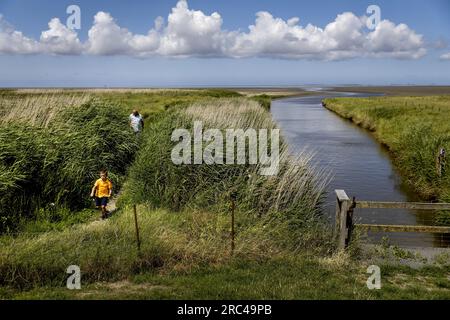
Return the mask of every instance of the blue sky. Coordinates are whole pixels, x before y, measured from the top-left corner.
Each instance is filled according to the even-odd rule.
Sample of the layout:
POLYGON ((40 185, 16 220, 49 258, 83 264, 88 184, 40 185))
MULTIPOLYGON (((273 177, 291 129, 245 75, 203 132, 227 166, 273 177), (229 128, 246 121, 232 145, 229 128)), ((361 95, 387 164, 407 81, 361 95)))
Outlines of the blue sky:
MULTIPOLYGON (((201 0, 189 0, 172 29, 168 28, 168 16, 178 1, 108 1, 104 0, 58 1, 0 0, 0 13, 10 29, 22 32, 22 37, 15 48, 6 36, 11 36, 11 30, 3 39, 3 48, 0 28, 0 87, 41 87, 50 86, 77 87, 130 86, 134 87, 207 86, 274 86, 316 84, 450 84, 450 59, 443 59, 450 51, 450 1, 335 1, 201 0), (48 22, 57 17, 64 26, 67 18, 66 8, 74 3, 81 8, 81 30, 76 30, 76 41, 70 43, 61 38, 47 42, 39 41, 42 32, 49 29, 48 22), (370 32, 363 27, 352 29, 359 17, 366 15, 366 8, 373 3, 381 8, 381 19, 392 21, 392 26, 386 24, 384 33, 376 34, 373 41, 363 40, 371 37, 370 32), (309 33, 304 30, 308 24, 323 29, 345 11, 353 13, 336 28, 348 28, 363 33, 352 38, 329 32, 309 33), (194 11, 201 11, 201 30, 206 30, 207 35, 196 34, 185 19, 194 11), (143 50, 140 35, 147 35, 158 15, 165 19, 163 27, 145 40, 148 46, 143 50), (255 24, 256 13, 262 11, 269 13, 269 18, 261 19, 260 28, 251 33, 248 27, 255 24), (109 14, 95 19, 99 30, 96 37, 89 38, 88 32, 94 25, 94 16, 101 11, 109 14), (116 26, 129 30, 120 38, 108 38, 116 26), (283 30, 265 38, 264 27, 275 31, 276 23, 284 25, 283 30), (33 49, 20 49, 25 41, 33 41, 33 49), (286 41, 286 33, 295 35, 298 42, 286 41), (399 24, 407 24, 407 30, 400 31, 399 24), (124 45, 110 47, 124 38, 124 45), (397 30, 399 34, 387 37, 392 30, 397 30), (299 21, 288 23, 291 17, 298 17, 299 21), (307 49, 301 41, 311 43, 307 49), (215 11, 221 16, 212 16, 215 11), (306 39, 299 40, 305 34, 306 39)), ((49 35, 59 34, 54 29, 49 35)), ((67 31, 63 37, 72 36, 67 31)))

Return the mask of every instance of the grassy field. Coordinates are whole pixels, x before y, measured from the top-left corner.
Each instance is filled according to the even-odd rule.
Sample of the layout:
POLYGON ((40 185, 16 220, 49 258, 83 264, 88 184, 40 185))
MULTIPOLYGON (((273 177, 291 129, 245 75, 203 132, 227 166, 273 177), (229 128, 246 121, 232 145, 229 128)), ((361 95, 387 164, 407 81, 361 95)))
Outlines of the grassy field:
POLYGON ((189 210, 176 213, 164 210, 150 210, 144 206, 138 206, 138 216, 142 239, 141 254, 137 250, 134 237, 132 209, 126 208, 108 220, 76 225, 69 229, 48 232, 34 237, 24 234, 14 238, 1 237, 0 264, 0 297, 4 299, 446 299, 450 298, 450 266, 448 256, 433 264, 420 269, 414 269, 393 264, 380 265, 382 272, 382 290, 370 290, 366 288, 367 267, 374 263, 372 254, 367 260, 364 256, 357 258, 344 253, 335 254, 323 253, 317 245, 294 249, 286 247, 286 227, 260 223, 256 224, 249 222, 245 212, 237 213, 237 237, 235 254, 231 257, 229 243, 229 215, 189 210), (82 289, 73 291, 65 288, 66 277, 65 268, 72 263, 80 264, 82 272, 82 289))
POLYGON ((450 99, 450 95, 444 96, 400 97, 343 98, 325 99, 326 107, 345 118, 350 119, 357 124, 372 131, 377 139, 388 147, 393 156, 395 165, 399 168, 408 183, 413 186, 415 190, 425 198, 449 202, 450 198, 450 161, 446 161, 442 175, 438 176, 436 168, 436 160, 439 149, 443 148, 450 151, 450 99))
POLYGON ((280 174, 274 178, 257 175, 258 165, 204 166, 175 166, 170 160, 171 145, 170 136, 174 127, 191 129, 193 120, 201 120, 206 128, 275 128, 267 106, 271 97, 260 95, 249 97, 227 90, 122 90, 7 90, 0 92, 0 146, 0 165, 3 169, 0 176, 2 231, 0 238, 0 299, 335 299, 393 299, 397 298, 446 299, 450 297, 449 259, 444 258, 430 266, 417 270, 390 264, 382 265, 383 290, 372 291, 366 288, 366 269, 379 254, 366 256, 355 246, 346 254, 335 252, 330 228, 322 217, 321 203, 327 175, 315 168, 313 160, 307 153, 294 158, 285 153, 286 145, 281 144, 280 174), (123 187, 118 202, 119 208, 109 220, 99 221, 97 212, 90 208, 87 197, 98 170, 103 165, 109 169, 116 185, 123 187), (139 142, 130 134, 126 118, 133 107, 139 109, 146 117, 146 129, 139 142), (82 291, 66 290, 66 268, 73 264, 81 266, 82 291), (235 255, 230 255, 230 192, 237 194, 235 255), (132 204, 137 204, 142 247, 139 253, 136 247, 132 204))
POLYGON ((339 87, 332 88, 333 91, 349 92, 372 93, 378 93, 387 95, 392 96, 419 96, 442 95, 446 95, 450 94, 450 86, 351 86, 347 87, 343 86, 339 87))

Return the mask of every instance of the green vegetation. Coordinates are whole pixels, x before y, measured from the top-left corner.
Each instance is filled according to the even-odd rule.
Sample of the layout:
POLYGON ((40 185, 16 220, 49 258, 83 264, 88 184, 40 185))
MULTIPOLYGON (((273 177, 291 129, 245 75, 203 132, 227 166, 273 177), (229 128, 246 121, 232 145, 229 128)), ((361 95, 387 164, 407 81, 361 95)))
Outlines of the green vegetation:
POLYGON ((334 253, 330 230, 321 214, 322 190, 327 176, 316 170, 306 154, 293 158, 286 153, 286 145, 281 141, 280 175, 267 177, 257 174, 258 165, 207 166, 175 166, 170 159, 173 143, 169 139, 174 128, 192 129, 193 120, 201 120, 205 128, 275 128, 270 115, 261 105, 268 97, 243 98, 239 94, 225 90, 125 90, 58 90, 42 92, 34 90, 6 90, 0 92, 0 165, 1 217, 6 217, 3 231, 11 229, 19 232, 0 235, 0 299, 297 299, 448 298, 450 294, 448 258, 441 264, 420 270, 390 266, 382 267, 383 290, 371 291, 366 288, 366 267, 373 263, 345 253, 334 253), (118 202, 119 208, 108 220, 100 221, 85 199, 100 167, 107 167, 117 186, 123 186, 118 202), (146 115, 146 126, 139 145, 127 125, 127 116, 134 107, 146 115), (66 268, 72 264, 81 266, 82 291, 66 290, 66 268), (230 194, 236 194, 236 245, 233 256, 230 251, 230 194), (141 239, 141 250, 137 251, 132 206, 136 202, 141 239))
MULTIPOLYGON (((145 271, 152 271, 164 273, 176 270, 188 272, 198 267, 221 264, 230 260, 229 227, 229 217, 225 214, 212 214, 202 211, 186 211, 175 213, 164 210, 149 210, 144 206, 138 206, 139 225, 142 237, 142 245, 140 255, 136 248, 132 210, 127 208, 107 221, 97 221, 87 224, 74 225, 61 231, 52 231, 36 236, 25 234, 14 237, 1 237, 0 266, 0 285, 23 289, 47 285, 64 286, 66 277, 65 270, 69 264, 79 264, 83 272, 83 282, 88 283, 99 281, 118 281, 145 271)), ((295 242, 295 240, 285 238, 287 226, 271 224, 267 221, 250 221, 244 213, 236 213, 236 222, 238 237, 235 252, 235 259, 263 260, 282 254, 286 239, 295 242)))
POLYGON ((262 94, 260 95, 256 95, 249 98, 259 103, 264 109, 269 110, 270 110, 271 104, 272 99, 278 98, 278 96, 270 96, 266 94, 262 94))
MULTIPOLYGON (((79 210, 89 205, 89 189, 101 168, 108 168, 116 190, 120 189, 125 177, 127 168, 134 158, 134 154, 138 149, 136 140, 129 128, 127 117, 133 108, 140 109, 147 121, 172 106, 181 106, 206 97, 211 98, 241 96, 235 92, 224 90, 32 90, 4 90, 0 91, 0 182, 0 233, 16 231, 30 221, 36 221, 45 216, 52 216, 51 222, 62 222, 66 209, 79 210)), ((48 219, 42 219, 43 224, 47 225, 48 219)))
POLYGON ((117 186, 121 184, 126 172, 127 165, 132 161, 134 153, 137 149, 137 142, 133 134, 129 130, 125 111, 120 107, 103 103, 94 99, 78 106, 65 109, 53 117, 46 126, 32 125, 24 121, 10 122, 0 128, 0 166, 2 173, 0 177, 0 188, 2 195, 0 202, 0 232, 13 231, 22 221, 36 218, 36 210, 53 207, 60 208, 80 209, 88 205, 87 191, 101 168, 107 168, 112 172, 110 177, 117 186))
MULTIPOLYGON (((157 207, 162 207, 177 211, 188 208, 192 208, 220 212, 227 211, 230 203, 230 191, 235 190, 240 209, 255 217, 269 217, 285 221, 289 216, 289 221, 293 223, 292 234, 300 241, 302 235, 316 223, 320 222, 320 206, 323 190, 326 180, 320 172, 314 170, 307 156, 303 155, 296 159, 288 155, 285 144, 281 140, 279 174, 274 176, 262 176, 258 172, 262 165, 247 164, 243 165, 174 165, 171 159, 171 152, 174 145, 169 138, 174 128, 185 128, 192 131, 193 121, 202 121, 204 130, 211 128, 217 128, 223 131, 228 128, 254 129, 275 128, 269 113, 256 103, 243 99, 221 99, 213 101, 198 102, 186 108, 176 110, 151 124, 145 136, 142 148, 131 168, 123 199, 129 203, 149 203, 157 207)), ((222 159, 225 164, 225 153, 222 159)), ((248 158, 248 143, 246 153, 248 158)))
POLYGON ((375 93, 390 95, 399 96, 429 96, 446 95, 450 94, 450 86, 426 86, 409 85, 405 86, 361 86, 339 87, 332 88, 332 91, 347 92, 375 93))
POLYGON ((446 202, 450 202, 450 161, 446 161, 441 176, 437 175, 436 160, 440 147, 450 151, 450 96, 446 96, 405 97, 340 98, 332 99, 325 99, 326 107, 344 117, 350 119, 357 124, 372 131, 377 139, 388 147, 393 156, 395 164, 406 178, 407 182, 411 185, 424 197, 430 199, 436 199, 446 202))
POLYGON ((150 210, 144 206, 138 206, 138 218, 142 239, 141 254, 137 251, 134 235, 132 210, 128 208, 106 221, 97 221, 87 224, 76 225, 69 229, 48 232, 34 237, 24 234, 16 238, 6 237, 0 238, 0 297, 8 299, 343 299, 448 299, 450 295, 450 266, 447 258, 443 265, 438 264, 417 270, 407 267, 380 265, 382 272, 382 290, 368 290, 365 283, 368 277, 365 269, 374 262, 355 259, 343 253, 331 255, 300 247, 296 249, 286 247, 286 226, 249 221, 246 213, 238 212, 236 216, 237 232, 235 255, 230 257, 229 238, 230 215, 191 210, 175 213, 164 210, 150 210), (82 271, 82 290, 69 291, 65 287, 67 275, 65 271, 69 264, 78 264, 82 271))
POLYGON ((193 89, 189 90, 176 90, 172 89, 162 90, 155 90, 137 89, 133 90, 119 89, 120 90, 101 91, 94 93, 98 96, 110 102, 119 104, 128 110, 137 109, 148 120, 152 120, 159 113, 169 109, 187 105, 202 99, 209 98, 228 98, 241 96, 240 94, 233 91, 222 89, 217 89, 197 90, 193 89))
POLYGON ((87 285, 80 290, 71 291, 61 287, 42 287, 27 291, 18 292, 9 288, 0 289, 0 295, 9 299, 187 299, 279 299, 283 300, 294 299, 439 299, 447 300, 450 295, 445 272, 439 268, 430 268, 425 271, 415 271, 408 268, 389 268, 383 276, 382 290, 368 290, 365 284, 366 276, 364 267, 331 267, 316 259, 301 256, 283 259, 275 258, 262 262, 236 259, 225 265, 198 268, 189 273, 173 271, 167 274, 149 273, 137 275, 127 280, 115 282, 99 282, 87 285))

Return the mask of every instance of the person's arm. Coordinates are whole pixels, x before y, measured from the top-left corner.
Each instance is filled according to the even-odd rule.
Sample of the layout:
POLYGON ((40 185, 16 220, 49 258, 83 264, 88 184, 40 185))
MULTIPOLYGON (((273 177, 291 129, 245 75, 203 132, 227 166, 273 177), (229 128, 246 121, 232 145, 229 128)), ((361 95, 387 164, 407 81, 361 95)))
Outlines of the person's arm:
POLYGON ((113 196, 112 195, 112 192, 113 186, 111 182, 109 180, 109 197, 113 196))
POLYGON ((140 120, 142 128, 143 130, 144 128, 144 120, 142 116, 141 115, 141 120, 140 120))
POLYGON ((91 195, 89 196, 94 197, 96 189, 97 189, 97 184, 95 184, 91 191, 91 195))

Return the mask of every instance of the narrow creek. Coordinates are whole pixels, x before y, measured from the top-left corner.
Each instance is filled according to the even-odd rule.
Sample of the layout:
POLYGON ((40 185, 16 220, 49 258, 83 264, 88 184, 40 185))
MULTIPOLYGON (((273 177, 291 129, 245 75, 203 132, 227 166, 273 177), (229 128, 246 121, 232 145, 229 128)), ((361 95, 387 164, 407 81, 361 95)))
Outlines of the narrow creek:
MULTIPOLYGON (((315 154, 314 160, 318 165, 331 171, 332 177, 327 189, 326 211, 330 219, 330 223, 334 223, 335 203, 334 189, 344 189, 349 196, 361 200, 384 201, 417 201, 421 200, 407 187, 403 184, 400 176, 392 164, 387 150, 379 143, 375 139, 370 132, 360 127, 321 106, 322 99, 332 97, 363 97, 372 96, 365 94, 330 92, 318 92, 317 95, 279 99, 272 102, 271 112, 290 148, 293 153, 299 152, 305 148, 315 154)), ((366 209, 354 211, 358 223, 389 224, 414 225, 433 225, 433 213, 416 210, 396 209, 366 209)), ((382 237, 387 237, 391 244, 407 247, 450 247, 450 240, 448 235, 421 233, 369 233, 367 240, 372 243, 379 243, 382 237)))

